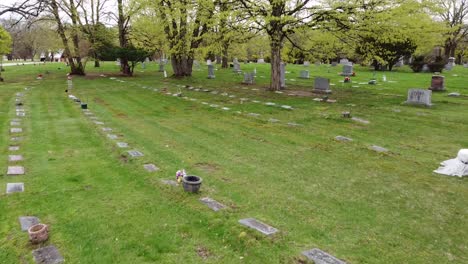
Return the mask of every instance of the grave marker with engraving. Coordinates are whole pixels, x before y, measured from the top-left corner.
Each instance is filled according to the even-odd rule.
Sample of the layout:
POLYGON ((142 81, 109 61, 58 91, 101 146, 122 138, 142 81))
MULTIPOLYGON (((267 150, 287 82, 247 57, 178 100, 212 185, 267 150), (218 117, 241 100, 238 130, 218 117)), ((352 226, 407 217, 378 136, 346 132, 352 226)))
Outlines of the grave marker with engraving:
POLYGON ((409 104, 432 106, 431 100, 432 92, 431 90, 417 89, 410 89, 408 92, 408 97, 406 103, 409 104))
POLYGON ((330 80, 326 78, 318 77, 316 77, 314 81, 314 88, 313 92, 316 93, 325 94, 329 94, 333 92, 330 89, 330 80))
POLYGON ((309 73, 309 71, 307 70, 301 70, 300 73, 300 77, 298 77, 304 79, 308 79, 310 78, 309 73))
POLYGON ((437 75, 433 75, 431 81, 431 85, 429 88, 429 90, 436 91, 444 91, 445 89, 444 80, 445 80, 444 76, 437 75))
POLYGON ((239 220, 239 223, 248 227, 256 230, 267 236, 274 234, 279 231, 277 229, 268 225, 253 218, 245 218, 247 219, 243 219, 239 220))
POLYGON ((214 79, 215 77, 214 70, 214 66, 211 64, 209 64, 208 67, 208 79, 214 79))

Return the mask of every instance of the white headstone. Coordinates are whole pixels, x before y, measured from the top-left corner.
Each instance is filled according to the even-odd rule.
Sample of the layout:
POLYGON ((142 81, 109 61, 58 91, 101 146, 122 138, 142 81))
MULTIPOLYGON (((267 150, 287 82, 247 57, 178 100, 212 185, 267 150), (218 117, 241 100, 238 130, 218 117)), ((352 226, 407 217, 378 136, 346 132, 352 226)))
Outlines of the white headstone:
POLYGON ((406 103, 409 104, 413 104, 430 106, 432 105, 431 100, 432 91, 431 90, 419 89, 410 89, 408 92, 408 97, 406 103))

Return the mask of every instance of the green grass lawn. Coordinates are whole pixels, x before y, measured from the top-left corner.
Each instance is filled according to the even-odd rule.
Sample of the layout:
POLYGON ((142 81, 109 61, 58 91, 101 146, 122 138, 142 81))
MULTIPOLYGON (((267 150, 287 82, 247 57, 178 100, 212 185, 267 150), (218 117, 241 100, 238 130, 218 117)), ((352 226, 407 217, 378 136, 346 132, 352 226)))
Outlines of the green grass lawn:
POLYGON ((298 79, 302 66, 287 65, 287 90, 282 94, 264 91, 269 83, 269 65, 241 64, 243 70, 257 70, 257 85, 242 86, 242 76, 233 73, 231 69, 216 71, 216 79, 208 80, 205 66, 188 79, 164 78, 157 64, 148 64, 144 70, 138 65, 133 78, 120 78, 116 64, 110 61, 97 70, 89 66, 87 77, 74 77, 72 94, 87 102, 90 109, 120 140, 112 140, 84 114, 78 105, 67 98, 66 68, 61 64, 32 65, 6 67, 2 75, 6 80, 0 88, 0 160, 4 160, 0 180, 0 263, 33 263, 31 250, 53 243, 69 263, 306 263, 300 252, 316 247, 350 263, 468 263, 468 184, 466 179, 437 175, 432 172, 441 161, 454 158, 459 149, 468 147, 468 69, 458 66, 450 72, 445 72, 447 89, 467 96, 447 97, 447 93, 433 93, 433 108, 404 105, 408 88, 429 88, 431 73, 412 73, 407 67, 391 72, 377 73, 378 85, 358 84, 369 81, 373 74, 368 68, 356 66, 352 84, 343 84, 338 73, 342 67, 310 66, 311 80, 298 79), (7 176, 8 146, 13 145, 9 131, 11 119, 15 118, 15 96, 16 92, 25 92, 26 117, 22 119, 23 139, 19 144, 27 173, 23 176, 7 176), (27 233, 20 231, 18 216, 34 215, 50 226, 50 239, 43 245, 29 244, 27 233), (334 103, 315 102, 311 96, 288 96, 293 91, 311 91, 315 75, 331 78, 334 103), (182 188, 162 184, 163 179, 175 179, 175 172, 182 168, 204 179, 200 194, 186 194, 182 188), (254 217, 280 230, 276 235, 267 237, 238 223, 240 219, 254 217), (229 209, 213 212, 198 200, 207 196, 227 205, 229 209), (25 192, 5 195, 7 182, 25 182, 25 192), (370 121, 368 125, 341 118, 341 111, 351 111, 352 115, 370 121), (293 111, 265 105, 266 101, 293 106, 293 111), (126 152, 131 148, 145 153, 142 158, 130 158, 126 152), (372 144, 388 148, 390 153, 378 153, 369 149, 372 144), (153 163, 161 169, 152 173, 144 170, 144 163, 153 163), (188 90, 181 85, 217 91, 218 94, 188 90), (338 135, 354 138, 353 142, 339 142, 333 138, 338 135), (116 141, 129 142, 129 149, 117 148, 116 141), (180 92, 186 99, 165 94, 180 92), (39 73, 44 74, 44 80, 34 80, 39 73), (113 75, 124 82, 110 80, 113 75), (242 104, 240 98, 250 98, 242 104), (384 73, 388 82, 381 81, 384 73), (261 114, 255 118, 248 113, 261 114), (236 97, 223 96, 224 92, 236 97))

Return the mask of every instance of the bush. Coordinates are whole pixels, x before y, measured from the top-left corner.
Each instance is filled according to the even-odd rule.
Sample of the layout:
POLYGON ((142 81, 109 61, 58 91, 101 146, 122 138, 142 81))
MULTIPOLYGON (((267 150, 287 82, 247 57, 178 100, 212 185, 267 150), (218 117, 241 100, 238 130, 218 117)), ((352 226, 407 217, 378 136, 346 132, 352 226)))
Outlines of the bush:
POLYGON ((442 72, 444 68, 447 63, 447 62, 444 58, 440 56, 436 56, 435 58, 428 62, 428 66, 431 72, 442 72))
POLYGON ((421 72, 425 63, 425 57, 423 56, 415 56, 413 61, 410 65, 411 69, 414 71, 412 72, 421 72))

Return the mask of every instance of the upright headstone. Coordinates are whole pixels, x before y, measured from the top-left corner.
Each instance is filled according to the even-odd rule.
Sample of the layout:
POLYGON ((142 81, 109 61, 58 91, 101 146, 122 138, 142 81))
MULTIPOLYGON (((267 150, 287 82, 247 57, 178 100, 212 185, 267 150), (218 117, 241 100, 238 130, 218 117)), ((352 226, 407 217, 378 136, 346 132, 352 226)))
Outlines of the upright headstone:
POLYGON ((448 64, 452 66, 453 67, 456 65, 455 62, 456 59, 453 57, 449 57, 448 60, 448 64))
POLYGON ((280 68, 280 74, 281 88, 285 88, 286 87, 285 78, 285 70, 286 64, 282 62, 281 61, 280 68))
POLYGON ((315 66, 320 66, 321 62, 319 61, 317 61, 313 64, 315 64, 315 66))
POLYGON ((424 72, 429 72, 429 68, 427 64, 424 64, 421 71, 424 72))
POLYGON ((234 66, 234 73, 240 73, 242 72, 240 68, 240 65, 238 61, 235 61, 233 62, 234 66))
POLYGON ((159 72, 164 72, 165 70, 165 65, 164 61, 161 60, 159 64, 159 72))
POLYGON ((393 66, 396 67, 401 67, 405 64, 404 63, 403 57, 401 57, 398 62, 393 66))
POLYGON ((253 73, 244 73, 244 79, 243 84, 254 84, 255 82, 255 74, 253 73))
POLYGON ((264 59, 262 58, 261 58, 257 60, 257 63, 265 63, 264 59))
POLYGON ((468 63, 466 63, 462 66, 464 66, 464 68, 468 68, 468 63))
POLYGON ((300 73, 300 77, 298 77, 304 79, 308 79, 310 78, 309 73, 309 71, 307 70, 301 70, 300 73))
POLYGON ((408 92, 408 97, 406 103, 408 104, 412 104, 430 106, 432 105, 431 100, 432 91, 431 90, 417 89, 410 89, 408 92))
POLYGON ((209 64, 208 67, 208 79, 214 79, 215 77, 214 70, 214 66, 211 64, 209 64))
POLYGON ((351 64, 345 64, 344 66, 343 64, 343 69, 342 76, 352 76, 353 74, 353 65, 351 64))
POLYGON ((344 58, 342 60, 341 58, 339 64, 340 64, 344 65, 349 63, 348 59, 344 58))
POLYGON ((304 61, 303 66, 308 67, 310 66, 310 62, 308 61, 304 61))
POLYGON ((313 92, 316 93, 325 94, 329 94, 333 91, 330 90, 330 80, 326 78, 318 77, 316 77, 314 81, 314 88, 313 92))
POLYGON ((207 65, 212 65, 212 62, 209 58, 206 62, 207 65))
POLYGON ((195 61, 194 59, 193 64, 196 68, 196 70, 200 70, 200 64, 196 59, 195 61))
POLYGON ((429 88, 429 90, 436 91, 444 91, 445 89, 444 80, 444 76, 438 75, 433 75, 431 81, 431 85, 429 88))
POLYGON ((336 67, 338 64, 339 63, 335 61, 334 60, 331 64, 332 67, 336 67))
POLYGON ((116 66, 120 66, 121 65, 120 60, 119 58, 118 58, 115 63, 116 66))

